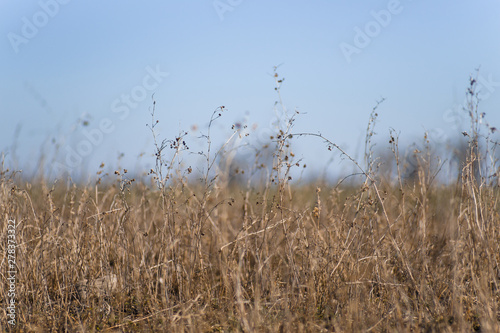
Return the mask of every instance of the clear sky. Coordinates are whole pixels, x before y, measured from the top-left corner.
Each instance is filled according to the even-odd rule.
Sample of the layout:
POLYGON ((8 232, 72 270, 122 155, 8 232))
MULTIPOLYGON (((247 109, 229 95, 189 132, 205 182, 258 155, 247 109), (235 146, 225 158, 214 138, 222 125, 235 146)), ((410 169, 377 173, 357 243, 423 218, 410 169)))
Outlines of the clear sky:
MULTIPOLYGON (((189 131, 188 140, 196 150, 196 137, 203 133, 214 109, 223 104, 228 110, 214 127, 220 139, 231 134, 231 124, 244 121, 254 128, 253 137, 265 136, 272 127, 275 100, 273 66, 280 65, 277 72, 285 78, 282 93, 287 109, 301 111, 293 131, 321 133, 360 159, 368 120, 372 107, 383 97, 387 99, 380 107, 376 133, 382 147, 387 144, 390 127, 400 132, 403 143, 418 140, 426 130, 437 143, 445 143, 467 127, 456 124, 466 120, 460 110, 470 74, 480 65, 481 108, 490 124, 500 127, 500 2, 495 0, 475 1, 386 0, 380 1, 325 0, 321 1, 196 0, 190 1, 79 1, 57 0, 23 1, 3 0, 0 4, 0 48, 2 57, 0 63, 0 151, 5 152, 7 163, 18 162, 18 167, 28 170, 35 167, 40 156, 64 166, 75 176, 94 172, 101 162, 116 165, 119 154, 122 167, 149 166, 154 162, 151 133, 145 125, 150 121, 151 94, 155 94, 160 137, 170 139, 183 130, 189 131)), ((296 141, 295 153, 317 168, 321 168, 330 158, 320 141, 305 139, 296 141)))

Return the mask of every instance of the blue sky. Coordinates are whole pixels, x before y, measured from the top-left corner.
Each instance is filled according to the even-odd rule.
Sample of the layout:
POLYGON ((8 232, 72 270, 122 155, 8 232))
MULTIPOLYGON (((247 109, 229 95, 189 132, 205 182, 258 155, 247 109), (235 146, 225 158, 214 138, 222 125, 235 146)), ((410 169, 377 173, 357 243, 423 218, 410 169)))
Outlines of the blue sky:
MULTIPOLYGON (((483 99, 480 107, 492 125, 500 127, 500 1, 428 1, 424 0, 378 1, 249 1, 245 0, 167 1, 74 1, 63 0, 19 1, 6 0, 0 4, 1 90, 0 150, 6 154, 6 162, 27 170, 36 168, 39 156, 46 156, 48 164, 57 162, 76 176, 94 173, 101 162, 116 166, 119 154, 121 167, 146 168, 153 163, 151 134, 145 124, 150 122, 151 93, 155 93, 161 138, 172 138, 182 130, 188 130, 188 141, 195 150, 200 130, 204 133, 212 111, 223 104, 228 110, 216 124, 214 133, 219 143, 232 133, 231 124, 244 121, 256 129, 249 138, 263 137, 272 127, 276 97, 272 75, 274 65, 281 65, 277 72, 285 78, 282 91, 286 108, 302 112, 295 124, 295 132, 319 132, 361 159, 367 122, 372 108, 383 97, 387 99, 380 107, 376 132, 380 147, 385 148, 391 127, 401 133, 401 141, 408 143, 420 139, 426 130, 439 145, 455 138, 467 125, 456 125, 465 120, 460 110, 469 76, 478 65, 483 99), (81 161, 67 156, 80 151, 81 161)), ((321 143, 310 138, 295 142, 295 153, 315 169, 321 169, 330 157, 321 143)))

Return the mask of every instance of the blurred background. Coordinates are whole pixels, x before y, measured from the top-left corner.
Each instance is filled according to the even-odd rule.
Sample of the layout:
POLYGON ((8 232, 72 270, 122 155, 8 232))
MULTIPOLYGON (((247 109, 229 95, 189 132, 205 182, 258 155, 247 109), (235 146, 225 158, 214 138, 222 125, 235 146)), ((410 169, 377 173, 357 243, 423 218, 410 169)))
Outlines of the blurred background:
MULTIPOLYGON (((0 3, 0 48, 2 52, 0 102, 0 147, 6 167, 22 169, 25 177, 41 172, 52 178, 68 174, 75 179, 85 179, 96 172, 103 161, 110 170, 121 166, 139 174, 155 165, 153 139, 147 124, 151 124, 152 95, 156 102, 157 134, 160 139, 172 139, 184 131, 188 133, 184 138, 193 153, 206 147, 200 136, 206 134, 211 115, 219 106, 225 106, 225 113, 212 125, 213 144, 220 146, 233 132, 232 127, 247 126, 245 144, 256 149, 265 144, 276 130, 276 119, 283 116, 281 108, 276 108, 274 69, 284 79, 280 90, 288 113, 299 112, 292 132, 320 133, 340 146, 358 161, 363 161, 366 130, 372 108, 381 100, 373 141, 381 152, 390 152, 390 129, 394 129, 403 148, 422 141, 426 131, 431 143, 443 149, 465 139, 461 133, 470 127, 468 115, 463 109, 470 76, 476 77, 480 100, 480 111, 485 113, 484 121, 493 126, 500 126, 500 1, 442 1, 416 0, 355 2, 351 1, 258 1, 236 0, 158 1, 72 1, 64 0, 17 1, 7 0, 0 3)), ((331 175, 351 169, 337 153, 330 153, 320 139, 298 138, 293 141, 294 154, 305 161, 311 174, 322 172, 331 175)), ((186 165, 196 162, 186 155, 186 165)), ((497 131, 492 139, 499 140, 497 131)))

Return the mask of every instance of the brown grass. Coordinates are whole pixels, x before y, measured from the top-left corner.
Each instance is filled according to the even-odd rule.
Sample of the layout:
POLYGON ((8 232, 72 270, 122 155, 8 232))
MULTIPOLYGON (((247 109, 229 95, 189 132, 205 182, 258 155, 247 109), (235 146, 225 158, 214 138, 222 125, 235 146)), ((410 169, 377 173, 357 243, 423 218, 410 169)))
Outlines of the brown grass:
MULTIPOLYGON (((498 186, 483 177, 477 179, 477 151, 471 138, 469 154, 457 183, 445 185, 434 179, 435 172, 422 153, 415 175, 407 180, 401 176, 402 162, 399 158, 396 138, 392 143, 396 168, 394 179, 377 169, 369 152, 363 181, 357 185, 332 186, 322 183, 295 186, 288 177, 295 162, 289 150, 293 117, 275 138, 276 148, 270 176, 265 183, 230 182, 219 169, 213 178, 208 170, 215 167, 208 152, 206 172, 199 182, 188 181, 184 173, 169 167, 176 163, 160 164, 152 171, 157 187, 132 181, 122 169, 117 173, 115 182, 81 186, 69 180, 50 183, 42 180, 23 181, 4 170, 0 178, 1 252, 7 253, 7 220, 17 221, 16 327, 7 324, 7 288, 0 288, 0 321, 4 331, 59 331, 272 332, 350 332, 387 331, 464 332, 469 331, 498 332, 500 328, 500 214, 498 186)), ((182 151, 181 140, 172 140, 175 155, 182 151)), ((5 260, 1 269, 3 286, 7 286, 5 260)), ((332 144, 329 149, 341 149, 332 144)))

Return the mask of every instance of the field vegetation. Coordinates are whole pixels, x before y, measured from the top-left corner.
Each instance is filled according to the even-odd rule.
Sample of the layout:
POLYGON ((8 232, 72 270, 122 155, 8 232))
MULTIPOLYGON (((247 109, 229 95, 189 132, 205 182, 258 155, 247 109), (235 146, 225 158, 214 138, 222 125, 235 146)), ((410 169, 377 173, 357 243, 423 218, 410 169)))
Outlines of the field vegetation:
MULTIPOLYGON (((409 156, 401 153, 396 133, 392 133, 388 145, 391 156, 378 155, 372 142, 379 104, 375 107, 368 122, 364 161, 357 161, 320 133, 294 133, 293 126, 298 114, 287 114, 266 147, 257 150, 251 162, 237 163, 235 141, 243 132, 236 125, 233 136, 216 148, 211 141, 211 125, 224 115, 224 106, 214 111, 202 140, 206 143, 199 167, 190 167, 180 162, 189 145, 182 133, 170 141, 157 137, 154 102, 149 128, 154 139, 154 167, 138 181, 123 167, 107 174, 103 163, 91 183, 82 184, 62 175, 58 180, 28 179, 3 164, 0 176, 1 253, 7 253, 7 220, 16 220, 16 326, 8 324, 7 260, 1 260, 0 317, 2 331, 37 332, 61 331, 170 332, 498 332, 500 328, 500 226, 499 181, 493 127, 486 125, 478 108, 477 82, 472 77, 467 89, 470 129, 463 133, 464 147, 452 154, 457 166, 453 181, 442 181, 442 164, 426 136, 421 150, 415 149, 409 156), (292 151, 294 141, 307 137, 325 147, 325 154, 338 154, 356 169, 355 174, 341 176, 336 183, 322 179, 295 183, 295 174, 314 161, 300 161, 292 151)), ((280 98, 281 79, 276 75, 276 90, 280 98)))

